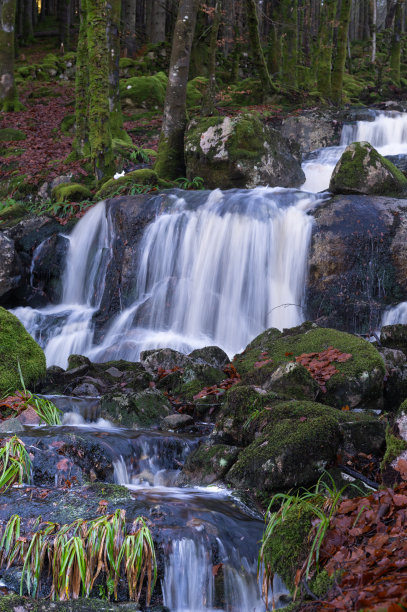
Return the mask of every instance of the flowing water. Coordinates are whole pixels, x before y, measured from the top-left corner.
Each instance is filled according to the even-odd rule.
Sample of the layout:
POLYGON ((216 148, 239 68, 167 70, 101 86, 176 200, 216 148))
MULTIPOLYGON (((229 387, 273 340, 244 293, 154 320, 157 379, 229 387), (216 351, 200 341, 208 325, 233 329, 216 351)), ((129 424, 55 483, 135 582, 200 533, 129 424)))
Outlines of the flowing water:
POLYGON ((110 322, 103 344, 95 346, 93 342, 94 327, 92 321, 103 294, 106 272, 115 238, 105 204, 100 203, 82 218, 69 238, 69 249, 63 281, 63 298, 61 304, 43 309, 17 308, 14 312, 45 351, 48 365, 66 366, 68 356, 73 353, 85 354, 96 362, 122 358, 136 362, 141 350, 166 346, 186 352, 207 345, 218 345, 231 355, 243 349, 251 339, 268 327, 293 327, 304 319, 304 294, 307 270, 307 256, 312 228, 312 218, 305 213, 322 201, 323 197, 288 189, 259 188, 251 191, 237 190, 174 195, 172 206, 145 229, 139 248, 141 255, 131 305, 110 322))
POLYGON ((367 141, 383 155, 392 155, 407 154, 407 114, 393 111, 377 113, 374 121, 359 121, 353 124, 344 125, 341 136, 340 146, 323 148, 311 153, 303 164, 303 170, 306 176, 306 180, 301 189, 312 192, 320 192, 328 189, 331 176, 334 168, 346 147, 350 144, 357 141, 367 141))

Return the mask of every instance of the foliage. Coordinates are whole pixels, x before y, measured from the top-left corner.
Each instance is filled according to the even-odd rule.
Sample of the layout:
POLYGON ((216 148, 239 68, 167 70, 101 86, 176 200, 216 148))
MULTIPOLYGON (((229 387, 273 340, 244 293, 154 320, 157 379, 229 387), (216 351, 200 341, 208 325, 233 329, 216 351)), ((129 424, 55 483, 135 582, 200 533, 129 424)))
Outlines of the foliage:
POLYGON ((275 568, 268 549, 275 533, 283 526, 288 516, 292 516, 297 512, 310 512, 314 518, 312 522, 313 528, 310 534, 310 542, 304 563, 296 572, 294 584, 295 585, 294 600, 299 585, 303 577, 308 581, 314 568, 318 571, 320 563, 320 553, 323 542, 345 490, 348 486, 357 487, 353 484, 345 486, 338 490, 335 480, 326 472, 320 477, 313 490, 300 489, 296 494, 284 493, 276 493, 271 500, 266 515, 266 525, 258 560, 258 574, 263 566, 263 595, 266 602, 268 601, 268 592, 272 585, 275 568), (278 511, 272 511, 276 504, 281 504, 278 511))
POLYGON ((135 146, 133 151, 130 154, 130 160, 136 162, 143 162, 148 163, 149 161, 149 155, 143 148, 135 146))
POLYGON ((0 493, 2 493, 14 484, 21 484, 25 481, 28 482, 30 478, 31 464, 29 456, 22 441, 16 436, 2 441, 0 449, 0 493))
POLYGON ((203 178, 197 176, 190 180, 188 178, 182 177, 175 180, 175 182, 181 189, 190 190, 200 190, 204 189, 204 183, 203 178))
POLYGON ((29 537, 20 538, 21 521, 19 515, 14 515, 9 519, 0 542, 0 566, 23 565, 20 590, 21 595, 25 584, 28 594, 35 597, 39 594, 41 576, 48 570, 51 580, 50 596, 52 600, 66 600, 90 596, 97 580, 99 593, 102 587, 106 593, 118 599, 118 587, 122 572, 126 575, 130 600, 139 602, 143 586, 146 586, 146 604, 149 605, 157 577, 157 568, 154 545, 151 533, 144 519, 140 517, 136 518, 127 533, 124 510, 118 509, 115 513, 88 520, 79 519, 70 524, 61 525, 51 522, 41 523, 38 518, 38 530, 29 537), (99 583, 102 578, 105 584, 99 583))

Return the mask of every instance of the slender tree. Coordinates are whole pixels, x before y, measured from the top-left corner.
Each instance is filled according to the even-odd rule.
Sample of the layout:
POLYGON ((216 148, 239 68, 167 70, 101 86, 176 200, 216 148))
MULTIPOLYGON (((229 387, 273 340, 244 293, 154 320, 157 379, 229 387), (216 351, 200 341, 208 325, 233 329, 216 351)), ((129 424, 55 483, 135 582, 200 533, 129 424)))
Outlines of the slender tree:
POLYGON ((136 0, 123 0, 122 11, 122 43, 128 57, 135 57, 137 47, 136 38, 136 0))
POLYGON ((258 16, 257 15, 257 9, 255 0, 246 0, 246 7, 249 39, 253 57, 253 61, 256 72, 262 84, 263 90, 265 94, 276 91, 277 89, 272 82, 268 70, 260 40, 258 16))
POLYGON ((18 99, 14 78, 15 30, 16 0, 0 0, 0 110, 7 112, 20 110, 23 108, 18 99))
POLYGON ((59 42, 63 47, 65 51, 69 49, 70 41, 71 10, 71 0, 58 0, 57 11, 59 31, 59 42))
POLYGON ((282 52, 282 74, 283 82, 295 88, 297 87, 297 56, 298 52, 297 35, 297 17, 298 5, 297 0, 285 0, 281 5, 281 16, 283 23, 282 52))
POLYGON ((163 120, 155 169, 162 178, 175 179, 185 174, 184 150, 184 133, 186 125, 186 96, 191 50, 196 22, 199 0, 180 0, 177 19, 174 32, 169 72, 169 77, 164 106, 163 120))
POLYGON ((393 36, 391 45, 390 68, 391 79, 398 85, 400 84, 400 66, 401 44, 403 0, 397 0, 394 17, 393 36))
POLYGON ((336 11, 336 0, 325 0, 322 8, 319 32, 319 49, 317 75, 317 79, 318 89, 325 98, 330 98, 331 94, 331 80, 332 58, 333 36, 333 27, 336 11))
POLYGON ((352 0, 342 0, 341 5, 338 28, 337 30, 336 53, 332 71, 331 84, 331 96, 332 100, 335 104, 340 105, 342 101, 342 94, 346 57, 349 25, 352 0))
POLYGON ((376 61, 377 41, 377 0, 372 0, 372 46, 371 61, 373 65, 376 61))
POLYGON ((216 57, 218 46, 217 47, 219 29, 221 21, 222 9, 222 0, 217 0, 216 3, 211 32, 209 54, 208 77, 208 83, 203 102, 203 115, 211 115, 214 113, 214 109, 216 92, 216 57))

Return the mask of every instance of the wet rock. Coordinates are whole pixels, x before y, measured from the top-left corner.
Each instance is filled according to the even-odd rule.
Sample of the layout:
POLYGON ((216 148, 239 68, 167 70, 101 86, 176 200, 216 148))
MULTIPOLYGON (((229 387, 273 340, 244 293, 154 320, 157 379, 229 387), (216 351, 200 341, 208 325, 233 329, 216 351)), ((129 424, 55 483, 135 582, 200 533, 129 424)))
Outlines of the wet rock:
POLYGON ((407 252, 404 246, 407 240, 407 201, 384 197, 347 195, 336 197, 320 206, 313 214, 315 221, 309 259, 309 272, 307 294, 307 317, 325 327, 332 327, 353 333, 370 335, 371 331, 380 328, 383 310, 389 305, 389 298, 397 302, 407 298, 407 252))
POLYGON ((113 377, 114 378, 120 378, 123 376, 123 372, 112 366, 106 370, 106 373, 113 377))
POLYGON ((22 424, 18 418, 10 418, 0 422, 0 433, 18 433, 24 430, 24 428, 22 424))
POLYGON ((41 420, 37 413, 32 406, 28 406, 18 417, 18 420, 24 425, 39 425, 41 422, 41 420))
POLYGON ((303 365, 294 362, 290 362, 276 368, 262 386, 264 390, 273 392, 285 396, 298 399, 309 399, 313 400, 318 394, 319 390, 319 386, 303 365))
POLYGON ((201 364, 205 363, 219 370, 223 370, 223 369, 230 361, 228 355, 220 348, 216 346, 209 346, 203 348, 192 351, 188 356, 196 363, 201 364))
POLYGON ((355 455, 359 453, 372 454, 379 457, 385 446, 385 424, 377 419, 373 418, 364 420, 343 422, 339 425, 343 437, 343 441, 341 447, 345 452, 351 455, 355 455))
POLYGON ((398 154, 400 155, 389 155, 385 156, 387 160, 389 160, 395 166, 405 175, 406 175, 407 171, 407 155, 403 154, 398 154))
POLYGON ((321 112, 313 110, 306 112, 297 116, 293 116, 283 119, 280 130, 283 137, 299 145, 302 154, 307 154, 312 151, 323 147, 339 145, 342 126, 342 122, 337 119, 337 113, 333 114, 325 111, 321 112))
POLYGON ((88 383, 81 383, 83 384, 79 385, 73 389, 72 394, 77 396, 80 397, 84 396, 95 397, 99 395, 100 391, 94 384, 88 383))
POLYGON ((407 325, 401 324, 393 324, 393 325, 382 326, 380 333, 380 341, 383 346, 388 348, 397 349, 403 351, 406 355, 407 351, 407 325))
POLYGON ((407 180, 401 172, 390 162, 382 156, 367 142, 358 142, 348 146, 335 167, 331 179, 329 189, 332 193, 351 194, 376 194, 381 195, 390 194, 394 195, 401 193, 407 189, 407 180))
POLYGON ((250 343, 243 353, 235 356, 233 363, 242 377, 242 383, 254 384, 265 390, 282 391, 286 397, 306 396, 312 388, 308 378, 303 371, 288 365, 301 355, 313 353, 317 354, 331 347, 352 357, 343 362, 332 361, 336 371, 325 383, 318 393, 318 401, 339 408, 346 406, 353 408, 360 406, 367 407, 381 407, 383 402, 383 387, 385 372, 384 362, 375 347, 365 340, 333 329, 319 328, 314 324, 306 323, 299 327, 286 330, 280 335, 272 329, 262 333, 250 343), (274 388, 272 376, 276 376, 276 371, 279 376, 274 388), (289 383, 292 377, 293 382, 292 389, 289 383))
POLYGON ((86 366, 86 370, 84 369, 80 370, 87 372, 91 364, 91 363, 88 357, 81 355, 73 354, 68 357, 67 371, 70 371, 71 375, 73 372, 71 371, 75 370, 75 374, 79 368, 86 366))
POLYGON ((158 427, 162 419, 170 414, 171 410, 170 404, 164 395, 156 389, 149 389, 138 393, 116 393, 104 395, 101 401, 101 416, 120 426, 136 429, 143 428, 158 427))
POLYGON ((174 395, 179 396, 188 401, 192 402, 195 395, 199 394, 204 388, 208 387, 215 386, 225 379, 226 375, 221 371, 209 365, 205 364, 189 363, 182 368, 182 370, 171 373, 156 382, 158 388, 164 389, 174 395))
POLYGON ((386 376, 384 390, 384 410, 393 411, 397 410, 400 404, 407 396, 407 356, 400 350, 383 347, 378 347, 378 350, 382 356, 386 367, 386 376))
POLYGON ((161 430, 177 430, 184 429, 193 425, 194 421, 192 417, 186 414, 173 414, 163 418, 161 422, 161 430))
POLYGON ((189 455, 182 471, 177 480, 177 485, 208 485, 221 480, 231 467, 236 460, 240 451, 238 447, 218 444, 213 445, 204 443, 189 455))
POLYGON ((18 286, 21 279, 21 263, 15 249, 14 242, 2 233, 0 231, 0 250, 1 254, 0 265, 0 300, 7 294, 18 286))
POLYGON ((33 253, 32 266, 31 282, 33 289, 43 292, 52 303, 59 303, 61 299, 63 290, 62 283, 62 274, 69 245, 69 241, 66 237, 59 234, 53 234, 41 244, 39 248, 33 253))
POLYGON ((147 371, 151 374, 156 374, 158 369, 161 368, 165 370, 169 370, 175 368, 183 368, 189 364, 191 364, 191 359, 186 355, 170 348, 166 348, 164 349, 157 349, 142 351, 140 357, 140 361, 147 371))
POLYGON ((232 117, 214 117, 191 120, 185 136, 185 154, 188 177, 201 176, 208 188, 252 188, 258 185, 293 187, 299 186, 304 182, 305 178, 298 159, 293 152, 287 140, 277 131, 263 124, 257 116, 249 114, 232 117))

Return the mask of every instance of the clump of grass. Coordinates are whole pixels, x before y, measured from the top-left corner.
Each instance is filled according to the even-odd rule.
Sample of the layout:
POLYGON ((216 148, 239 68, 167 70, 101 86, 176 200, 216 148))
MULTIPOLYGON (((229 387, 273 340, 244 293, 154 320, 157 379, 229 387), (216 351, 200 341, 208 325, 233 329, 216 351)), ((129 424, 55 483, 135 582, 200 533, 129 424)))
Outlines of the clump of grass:
POLYGON ((29 538, 20 538, 20 517, 14 514, 7 523, 0 545, 0 566, 23 565, 20 589, 22 595, 25 582, 28 594, 34 597, 38 596, 41 576, 47 568, 51 581, 50 598, 60 600, 76 599, 81 596, 89 597, 99 577, 98 588, 117 599, 119 582, 122 574, 126 575, 130 600, 139 602, 143 586, 146 582, 146 605, 149 606, 157 575, 157 567, 153 539, 144 519, 140 517, 134 521, 128 533, 126 529, 125 510, 119 509, 113 514, 102 516, 90 521, 79 519, 71 524, 61 526, 53 522, 40 523, 36 532, 29 538), (104 579, 104 584, 100 584, 100 578, 104 579))
POLYGON ((24 393, 18 393, 24 399, 25 407, 31 406, 42 420, 48 425, 55 426, 61 424, 61 412, 53 403, 46 399, 33 394, 26 389, 20 365, 18 362, 18 369, 24 393))
POLYGON ((356 485, 351 483, 339 489, 331 475, 325 472, 319 479, 314 488, 310 490, 300 489, 296 494, 280 493, 274 495, 271 500, 266 513, 266 526, 258 559, 258 575, 263 572, 262 588, 264 601, 268 603, 270 590, 272 592, 274 573, 267 555, 267 547, 276 530, 298 511, 298 515, 305 511, 316 517, 312 522, 313 528, 310 534, 310 544, 308 554, 301 568, 298 568, 295 578, 295 589, 293 598, 295 602, 298 587, 302 579, 308 580, 314 568, 318 571, 320 551, 323 541, 328 530, 332 519, 341 501, 345 490, 349 487, 354 487, 363 495, 363 491, 356 485), (279 505, 279 509, 273 513, 272 509, 279 505))
POLYGON ((14 484, 21 484, 30 480, 31 464, 29 456, 22 441, 16 435, 11 438, 1 441, 0 452, 0 493, 5 492, 8 488, 14 484))

